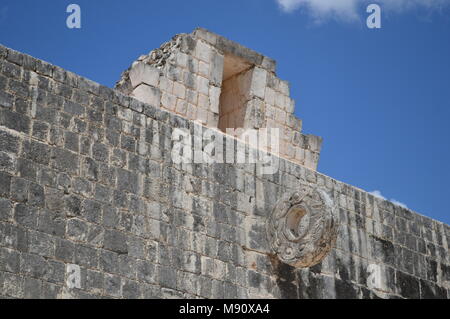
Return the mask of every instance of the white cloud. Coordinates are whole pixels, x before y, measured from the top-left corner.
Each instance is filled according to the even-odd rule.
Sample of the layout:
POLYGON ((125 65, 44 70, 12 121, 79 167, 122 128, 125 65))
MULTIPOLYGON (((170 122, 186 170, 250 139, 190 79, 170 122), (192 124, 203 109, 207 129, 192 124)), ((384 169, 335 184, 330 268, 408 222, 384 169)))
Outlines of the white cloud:
POLYGON ((357 20, 361 13, 366 13, 365 9, 369 3, 374 3, 381 4, 384 9, 396 12, 403 12, 413 8, 420 7, 432 10, 441 10, 450 5, 450 0, 276 0, 280 7, 285 12, 292 12, 298 9, 303 9, 311 15, 316 20, 323 20, 330 17, 345 20, 357 20))
POLYGON ((359 0, 289 0, 276 0, 280 6, 283 11, 288 12, 292 12, 300 8, 305 9, 308 13, 312 15, 315 20, 321 20, 330 16, 338 17, 338 18, 347 20, 350 19, 352 20, 357 18, 356 7, 359 0))
POLYGON ((381 199, 386 200, 386 199, 381 193, 379 190, 375 190, 371 192, 369 192, 369 193, 376 197, 381 199))
POLYGON ((394 199, 391 199, 391 202, 395 205, 402 207, 406 209, 408 209, 407 205, 394 199))
MULTIPOLYGON (((376 197, 381 199, 383 200, 387 200, 387 198, 383 196, 381 192, 379 190, 375 190, 371 192, 369 192, 369 193, 376 197)), ((408 209, 407 205, 395 199, 390 199, 390 200, 394 205, 402 207, 406 209, 408 209)))

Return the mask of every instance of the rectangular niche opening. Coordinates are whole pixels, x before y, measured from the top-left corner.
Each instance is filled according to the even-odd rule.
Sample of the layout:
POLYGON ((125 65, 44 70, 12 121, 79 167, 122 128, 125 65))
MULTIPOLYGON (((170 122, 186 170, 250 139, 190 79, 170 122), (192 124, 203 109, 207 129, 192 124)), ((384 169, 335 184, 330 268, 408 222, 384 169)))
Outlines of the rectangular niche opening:
POLYGON ((224 68, 221 92, 219 103, 219 123, 218 127, 222 132, 226 132, 227 128, 235 129, 244 127, 247 102, 248 102, 251 83, 253 65, 245 60, 233 55, 225 55, 224 60, 224 68))

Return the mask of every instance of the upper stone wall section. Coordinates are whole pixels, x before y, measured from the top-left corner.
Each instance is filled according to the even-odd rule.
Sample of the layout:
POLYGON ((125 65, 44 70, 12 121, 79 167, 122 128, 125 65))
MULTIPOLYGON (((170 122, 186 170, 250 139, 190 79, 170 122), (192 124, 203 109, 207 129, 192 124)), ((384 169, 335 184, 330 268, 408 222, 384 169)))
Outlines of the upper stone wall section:
MULTIPOLYGON (((191 120, 197 121, 210 128, 215 128, 232 135, 242 138, 242 132, 248 129, 260 129, 265 128, 278 129, 279 137, 277 154, 295 163, 303 165, 316 171, 320 154, 322 139, 316 136, 302 134, 302 121, 294 115, 295 102, 290 97, 289 83, 276 77, 276 62, 272 59, 262 55, 237 43, 198 27, 192 34, 179 34, 147 55, 143 55, 125 71, 115 87, 123 93, 132 96, 145 103, 168 110, 191 120), (240 128, 245 129, 239 132, 231 131, 240 128)), ((268 151, 275 152, 269 146, 268 151)))

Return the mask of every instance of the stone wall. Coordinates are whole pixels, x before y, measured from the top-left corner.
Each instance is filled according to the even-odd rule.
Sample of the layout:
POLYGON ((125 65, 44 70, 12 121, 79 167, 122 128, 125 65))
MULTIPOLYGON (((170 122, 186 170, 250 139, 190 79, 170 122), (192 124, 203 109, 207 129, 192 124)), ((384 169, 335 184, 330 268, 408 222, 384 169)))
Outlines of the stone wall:
POLYGON ((175 164, 171 157, 173 129, 185 128, 191 132, 201 124, 100 85, 42 61, 0 46, 0 296, 6 298, 256 298, 450 298, 450 227, 383 200, 286 159, 280 159, 278 173, 262 176, 257 164, 175 164), (289 232, 291 224, 299 226, 277 243, 273 239, 279 229, 279 213, 284 211, 286 202, 295 202, 298 215, 317 208, 331 220, 325 224, 316 219, 320 234, 294 218, 286 222, 289 232), (292 244, 289 234, 311 236, 294 256, 275 247, 292 244), (327 229, 337 231, 334 238, 327 229))

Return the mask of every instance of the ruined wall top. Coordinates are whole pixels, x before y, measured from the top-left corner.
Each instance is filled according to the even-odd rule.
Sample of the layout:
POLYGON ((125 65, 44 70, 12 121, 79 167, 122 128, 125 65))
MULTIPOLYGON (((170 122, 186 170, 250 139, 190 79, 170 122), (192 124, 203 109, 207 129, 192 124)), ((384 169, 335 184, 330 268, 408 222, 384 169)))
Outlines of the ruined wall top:
POLYGON ((191 120, 196 121, 210 128, 215 128, 239 138, 244 130, 277 129, 276 151, 272 144, 267 150, 291 161, 316 170, 321 149, 322 139, 316 136, 302 134, 302 121, 294 115, 295 103, 290 96, 289 83, 276 77, 276 62, 272 59, 225 38, 199 27, 190 34, 178 34, 159 48, 139 57, 122 75, 115 87, 124 94, 130 95, 145 103, 168 110, 191 120))

